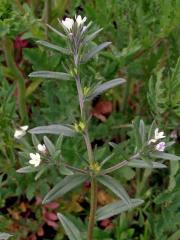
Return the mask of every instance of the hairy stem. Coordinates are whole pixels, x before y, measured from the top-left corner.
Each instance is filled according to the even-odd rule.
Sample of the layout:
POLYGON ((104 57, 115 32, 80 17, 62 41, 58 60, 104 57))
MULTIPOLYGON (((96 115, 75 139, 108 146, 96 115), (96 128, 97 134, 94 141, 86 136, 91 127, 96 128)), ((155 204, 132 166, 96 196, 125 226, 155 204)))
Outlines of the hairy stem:
MULTIPOLYGON (((97 177, 93 176, 91 178, 91 191, 90 210, 90 214, 88 228, 88 240, 93 240, 93 230, 95 222, 95 216, 97 205, 97 183, 96 178, 97 177)), ((81 84, 80 77, 78 74, 76 77, 76 84, 78 93, 80 109, 81 113, 81 118, 85 121, 86 121, 86 117, 84 113, 84 105, 83 94, 81 84)), ((94 161, 94 159, 92 147, 90 140, 87 126, 86 126, 83 134, 87 150, 88 154, 88 159, 89 163, 93 163, 94 161)))
POLYGON ((91 181, 91 193, 90 208, 90 212, 88 228, 87 240, 93 240, 93 230, 95 222, 95 216, 97 205, 97 181, 95 176, 92 176, 91 181))
POLYGON ((5 55, 6 63, 8 67, 12 72, 13 76, 17 81, 18 93, 18 97, 19 113, 21 117, 22 122, 27 122, 28 118, 26 110, 26 106, 25 87, 25 80, 22 74, 16 65, 14 58, 13 45, 11 40, 6 38, 5 38, 2 40, 3 44, 3 50, 5 55))

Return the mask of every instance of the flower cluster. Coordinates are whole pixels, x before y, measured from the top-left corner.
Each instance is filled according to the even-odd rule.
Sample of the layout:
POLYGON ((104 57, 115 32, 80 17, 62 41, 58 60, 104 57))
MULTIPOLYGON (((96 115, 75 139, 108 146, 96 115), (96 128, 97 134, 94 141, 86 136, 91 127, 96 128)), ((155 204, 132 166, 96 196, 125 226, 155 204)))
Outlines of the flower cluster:
POLYGON ((162 132, 159 132, 159 129, 157 128, 155 129, 155 132, 154 132, 154 138, 150 139, 149 144, 153 143, 154 144, 157 143, 155 146, 155 148, 157 151, 160 151, 163 152, 165 150, 166 145, 164 141, 161 141, 161 142, 157 143, 160 139, 162 139, 166 137, 164 134, 163 130, 162 132))
POLYGON ((83 26, 87 19, 86 17, 82 18, 79 14, 76 18, 75 16, 75 20, 71 18, 65 18, 65 20, 62 20, 62 25, 70 32, 71 32, 74 25, 77 24, 77 27, 83 26))

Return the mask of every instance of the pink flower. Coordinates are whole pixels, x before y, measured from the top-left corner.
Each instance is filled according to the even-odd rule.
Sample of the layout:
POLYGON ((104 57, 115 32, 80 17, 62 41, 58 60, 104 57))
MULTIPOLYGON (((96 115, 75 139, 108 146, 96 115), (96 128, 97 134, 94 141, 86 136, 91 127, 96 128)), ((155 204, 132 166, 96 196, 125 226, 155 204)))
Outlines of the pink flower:
POLYGON ((158 143, 155 147, 155 148, 158 152, 159 151, 163 152, 164 151, 166 146, 165 147, 165 142, 162 142, 158 143))

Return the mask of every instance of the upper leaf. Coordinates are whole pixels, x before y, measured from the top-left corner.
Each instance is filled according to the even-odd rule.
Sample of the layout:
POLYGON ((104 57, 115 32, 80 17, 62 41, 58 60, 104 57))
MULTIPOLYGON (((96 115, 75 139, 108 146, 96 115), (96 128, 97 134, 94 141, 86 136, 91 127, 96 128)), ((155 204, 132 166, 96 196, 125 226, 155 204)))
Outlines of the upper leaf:
POLYGON ((64 39, 67 39, 67 37, 59 31, 48 24, 47 23, 48 28, 49 28, 54 32, 64 39))
POLYGON ((82 239, 81 236, 79 229, 73 224, 75 223, 73 223, 63 215, 60 213, 57 214, 57 215, 67 235, 69 239, 70 240, 80 240, 82 239))
POLYGON ((150 154, 152 157, 159 158, 167 160, 170 160, 175 161, 180 160, 180 157, 173 154, 166 153, 157 151, 158 152, 155 152, 150 154))
POLYGON ((105 91, 112 88, 117 86, 126 82, 126 80, 121 78, 116 78, 118 79, 114 79, 104 83, 96 87, 96 88, 90 95, 86 97, 87 100, 91 100, 97 96, 101 94, 105 91))
POLYGON ((105 206, 98 209, 96 213, 96 218, 98 221, 104 219, 111 217, 115 215, 117 215, 121 213, 137 206, 143 203, 144 201, 140 199, 130 199, 130 206, 129 206, 122 201, 116 201, 118 202, 111 203, 105 206))
POLYGON ((43 204, 45 204, 59 197, 63 197, 62 196, 88 179, 88 176, 81 174, 76 174, 68 176, 67 176, 54 186, 50 191, 45 197, 43 201, 43 204))
POLYGON ((82 61, 82 63, 86 63, 88 61, 93 57, 99 52, 103 49, 110 45, 112 43, 110 42, 105 42, 101 44, 100 45, 93 48, 87 53, 83 56, 82 61))
POLYGON ((36 172, 40 169, 36 167, 36 168, 32 166, 25 166, 27 167, 23 167, 17 170, 16 171, 16 172, 21 173, 29 173, 36 172))
POLYGON ((167 168, 167 166, 161 163, 157 162, 146 162, 142 160, 140 160, 134 159, 136 160, 129 161, 128 164, 129 167, 140 168, 167 168))
POLYGON ((74 136, 75 132, 74 130, 66 126, 58 124, 53 124, 55 125, 42 126, 36 127, 34 128, 29 130, 30 133, 35 134, 55 134, 59 135, 61 134, 65 136, 74 136))
POLYGON ((84 40, 85 44, 86 43, 93 40, 97 35, 97 34, 103 30, 103 28, 99 29, 93 33, 87 36, 84 40))
POLYGON ((36 71, 31 73, 30 72, 29 77, 44 78, 58 79, 63 80, 72 80, 72 78, 70 74, 61 72, 45 71, 36 71))
POLYGON ((104 176, 99 176, 98 179, 99 182, 108 188, 117 196, 123 200, 127 205, 131 205, 130 197, 129 197, 127 193, 123 187, 118 181, 111 177, 107 175, 102 175, 104 176))
POLYGON ((71 53, 69 49, 66 49, 58 46, 54 44, 52 44, 46 41, 40 40, 38 41, 37 42, 37 43, 48 48, 55 50, 67 55, 70 55, 71 53))

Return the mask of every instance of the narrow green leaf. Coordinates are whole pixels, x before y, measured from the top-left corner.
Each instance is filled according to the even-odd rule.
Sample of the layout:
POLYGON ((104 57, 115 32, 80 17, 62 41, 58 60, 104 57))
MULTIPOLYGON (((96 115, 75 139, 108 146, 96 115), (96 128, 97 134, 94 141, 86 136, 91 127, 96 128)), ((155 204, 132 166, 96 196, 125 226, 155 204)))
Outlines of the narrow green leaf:
POLYGON ((57 215, 67 235, 69 239, 70 240, 82 240, 82 239, 79 229, 73 224, 75 223, 73 223, 63 215, 60 213, 57 214, 57 215))
POLYGON ((58 46, 54 44, 52 44, 48 42, 42 40, 38 40, 40 41, 37 41, 37 43, 48 48, 52 49, 67 55, 70 55, 71 53, 69 49, 66 49, 58 46))
POLYGON ((156 153, 151 153, 150 156, 157 158, 168 160, 170 160, 175 161, 180 160, 180 157, 173 154, 166 153, 162 152, 154 152, 156 153))
POLYGON ((73 175, 67 176, 54 186, 50 191, 45 197, 43 201, 43 204, 45 204, 59 197, 61 197, 65 194, 70 191, 74 188, 78 186, 88 179, 88 176, 81 174, 75 174, 73 175))
POLYGON ((13 235, 6 233, 0 233, 0 240, 8 240, 9 238, 13 236, 13 235))
POLYGON ((49 29, 50 29, 55 33, 64 39, 67 39, 67 37, 59 31, 53 27, 48 24, 47 25, 49 29))
POLYGON ((105 48, 111 44, 111 42, 105 42, 101 44, 100 45, 93 48, 87 53, 86 53, 82 59, 82 63, 86 63, 88 61, 98 53, 105 48))
POLYGON ((23 167, 17 170, 16 172, 21 173, 27 173, 36 172, 40 169, 38 167, 28 166, 24 167, 23 167))
POLYGON ((107 175, 102 175, 104 176, 98 176, 98 178, 97 178, 99 182, 111 190, 114 194, 120 198, 128 205, 130 205, 131 204, 130 199, 130 198, 125 190, 121 184, 115 179, 107 175))
POLYGON ((37 137, 33 134, 31 135, 33 144, 36 149, 39 143, 40 145, 40 143, 37 137))
POLYGON ((145 129, 145 125, 143 120, 140 120, 139 125, 139 132, 141 137, 142 145, 145 141, 145 138, 146 134, 145 129))
POLYGON ((130 199, 130 206, 129 206, 122 201, 118 201, 113 203, 111 203, 105 206, 98 209, 96 213, 96 218, 98 221, 104 219, 114 216, 131 209, 135 207, 136 207, 144 202, 143 200, 139 199, 130 199))
POLYGON ((101 94, 105 91, 112 88, 117 86, 126 82, 126 80, 121 78, 116 78, 118 79, 114 79, 104 83, 96 87, 96 88, 93 93, 92 93, 88 96, 86 98, 87 100, 91 100, 97 96, 101 94))
POLYGON ((104 29, 102 28, 99 29, 93 33, 87 36, 84 41, 86 43, 93 40, 98 34, 99 33, 104 29))
POLYGON ((33 72, 29 74, 29 77, 44 78, 56 79, 65 80, 72 80, 72 78, 70 74, 61 72, 45 71, 35 71, 37 72, 33 72))
POLYGON ((32 134, 54 134, 61 135, 59 134, 66 136, 74 136, 75 132, 74 130, 66 126, 58 124, 57 125, 55 124, 56 125, 41 126, 31 129, 28 131, 32 134))
POLYGON ((44 136, 43 138, 46 148, 47 146, 48 151, 52 157, 55 153, 55 146, 54 145, 48 137, 44 136))
POLYGON ((128 164, 129 167, 140 168, 167 168, 167 166, 161 163, 157 162, 146 162, 142 160, 131 160, 133 161, 129 161, 128 164))
POLYGON ((69 169, 63 165, 61 165, 59 170, 62 175, 73 175, 73 172, 69 169))

